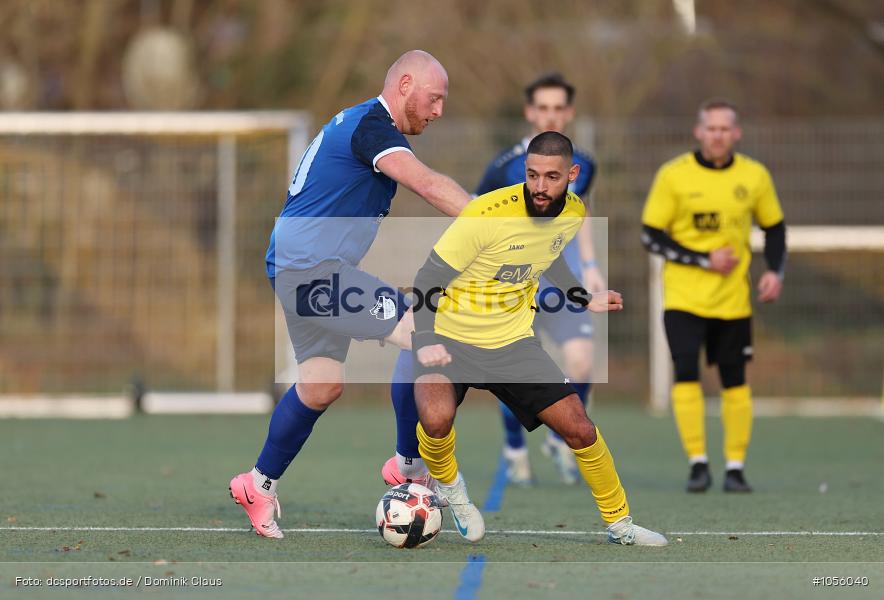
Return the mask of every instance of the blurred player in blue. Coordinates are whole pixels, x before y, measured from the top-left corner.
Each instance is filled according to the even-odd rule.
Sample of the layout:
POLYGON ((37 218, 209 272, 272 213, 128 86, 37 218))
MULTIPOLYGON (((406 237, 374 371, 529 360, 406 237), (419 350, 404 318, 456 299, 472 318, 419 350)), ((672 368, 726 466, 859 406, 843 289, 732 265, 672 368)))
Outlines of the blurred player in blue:
MULTIPOLYGON (((532 128, 531 134, 495 157, 488 167, 476 191, 477 196, 525 180, 526 149, 534 136, 547 131, 562 133, 575 116, 573 103, 575 88, 558 73, 551 73, 539 77, 525 88, 524 116, 532 128)), ((561 348, 564 359, 564 370, 585 406, 589 395, 593 353, 591 320, 588 312, 576 314, 566 311, 546 312, 542 310, 535 316, 535 330, 543 331, 561 348)), ((506 460, 508 482, 529 486, 533 480, 523 426, 507 406, 500 402, 505 431, 503 455, 506 460)), ((576 237, 565 247, 563 254, 573 274, 591 292, 605 290, 606 285, 595 258, 590 223, 587 219, 576 237)), ((572 452, 559 435, 550 430, 542 446, 543 453, 552 458, 564 482, 575 485, 580 477, 572 452)), ((588 206, 588 198, 596 167, 591 157, 575 149, 573 160, 581 168, 577 178, 568 189, 581 197, 588 206)), ((543 278, 539 294, 551 285, 543 278)))
POLYGON ((258 535, 279 539, 284 536, 273 515, 279 513, 277 482, 302 447, 318 418, 343 392, 343 367, 351 340, 379 340, 410 350, 413 317, 400 291, 357 267, 375 239, 381 220, 387 215, 399 182, 446 215, 456 216, 471 198, 453 179, 431 170, 414 156, 405 135, 418 135, 433 121, 441 117, 448 90, 448 76, 442 65, 427 53, 416 49, 403 54, 388 70, 381 95, 339 112, 324 126, 305 151, 289 187, 286 202, 272 234, 266 257, 267 274, 283 307, 298 366, 299 382, 288 390, 273 412, 266 441, 253 469, 235 476, 230 483, 231 496, 245 511, 258 535))

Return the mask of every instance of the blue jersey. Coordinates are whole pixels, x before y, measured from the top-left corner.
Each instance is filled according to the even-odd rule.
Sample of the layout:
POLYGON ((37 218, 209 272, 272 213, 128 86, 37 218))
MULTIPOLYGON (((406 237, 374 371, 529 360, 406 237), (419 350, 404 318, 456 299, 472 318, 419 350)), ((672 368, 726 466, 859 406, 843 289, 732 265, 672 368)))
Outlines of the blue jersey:
POLYGON ((267 275, 272 278, 281 269, 304 270, 330 260, 355 266, 361 261, 375 239, 381 220, 387 215, 397 188, 396 182, 378 170, 376 164, 380 158, 396 151, 412 151, 402 132, 397 129, 386 104, 380 96, 342 111, 330 120, 308 146, 293 176, 284 207, 273 231, 266 257, 267 275))
MULTIPOLYGON (((525 168, 527 146, 531 139, 525 138, 519 143, 498 154, 488 166, 479 185, 476 190, 476 195, 484 194, 490 191, 525 181, 526 177, 525 168)), ((596 170, 594 162, 590 156, 575 149, 573 161, 580 166, 580 172, 576 180, 569 184, 568 190, 586 199, 596 170)), ((582 278, 580 267, 581 263, 578 244, 576 235, 566 246, 562 253, 579 282, 582 278)))

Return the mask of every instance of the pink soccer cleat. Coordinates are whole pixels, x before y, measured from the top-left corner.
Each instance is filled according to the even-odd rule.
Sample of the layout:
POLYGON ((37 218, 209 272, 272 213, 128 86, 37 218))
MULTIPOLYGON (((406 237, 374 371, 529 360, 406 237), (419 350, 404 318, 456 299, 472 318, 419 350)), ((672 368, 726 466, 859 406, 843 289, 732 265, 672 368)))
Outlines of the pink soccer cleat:
MULTIPOLYGON (((393 456, 384 463, 381 473, 384 481, 388 486, 395 486, 407 483, 414 483, 422 485, 434 492, 437 492, 438 484, 437 480, 433 479, 428 473, 422 477, 409 479, 403 476, 398 468, 396 456, 393 456)), ((443 506, 448 506, 447 500, 440 495, 436 495, 443 506)))
POLYGON ((229 485, 230 495, 236 503, 242 506, 257 534, 269 538, 284 538, 283 533, 274 519, 274 511, 277 515, 277 518, 281 518, 281 509, 277 495, 269 496, 261 493, 255 488, 251 473, 247 472, 238 475, 231 480, 229 485))

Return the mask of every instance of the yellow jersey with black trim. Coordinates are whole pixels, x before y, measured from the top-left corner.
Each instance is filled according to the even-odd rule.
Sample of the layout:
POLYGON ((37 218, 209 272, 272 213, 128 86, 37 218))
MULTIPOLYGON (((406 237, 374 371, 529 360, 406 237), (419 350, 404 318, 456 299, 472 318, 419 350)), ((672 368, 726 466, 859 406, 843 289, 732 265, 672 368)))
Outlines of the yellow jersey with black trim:
POLYGON ((492 191, 473 199, 444 233, 434 247, 435 252, 449 265, 461 273, 446 288, 438 303, 434 328, 436 333, 473 346, 490 349, 499 348, 533 335, 532 325, 535 312, 534 299, 540 276, 560 254, 565 245, 576 235, 586 213, 582 199, 568 191, 563 209, 557 217, 544 219, 531 218, 526 211, 523 182, 492 191))
POLYGON ((738 152, 729 166, 717 169, 700 164, 693 153, 685 153, 666 163, 658 170, 645 204, 642 219, 644 225, 663 230, 679 244, 693 251, 708 252, 728 245, 740 262, 727 276, 692 265, 686 265, 667 260, 663 271, 664 305, 666 309, 686 311, 705 318, 733 319, 751 316, 749 269, 751 254, 749 238, 753 219, 762 227, 770 227, 783 220, 783 213, 769 172, 761 163, 738 152))

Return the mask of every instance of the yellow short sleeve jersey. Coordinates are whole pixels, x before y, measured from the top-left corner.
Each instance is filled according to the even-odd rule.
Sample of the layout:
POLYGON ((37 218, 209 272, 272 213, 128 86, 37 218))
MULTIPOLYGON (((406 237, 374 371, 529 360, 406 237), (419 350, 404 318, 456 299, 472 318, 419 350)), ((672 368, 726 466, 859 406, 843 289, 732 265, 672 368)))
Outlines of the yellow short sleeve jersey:
POLYGON ((666 231, 679 244, 693 251, 706 252, 728 245, 741 262, 726 276, 695 266, 666 261, 663 275, 665 308, 685 311, 707 318, 734 319, 751 316, 749 269, 751 258, 749 239, 753 218, 761 227, 769 227, 783 220, 783 215, 770 174, 761 163, 738 153, 729 167, 716 169, 701 165, 693 153, 686 153, 663 165, 657 173, 645 205, 642 218, 643 224, 666 231))
POLYGON ((533 335, 532 324, 535 313, 532 307, 540 276, 548 268, 579 229, 586 212, 582 200, 573 193, 568 193, 565 206, 559 216, 548 220, 531 219, 525 209, 524 184, 520 183, 481 195, 468 204, 435 245, 434 250, 448 264, 462 273, 449 284, 439 302, 434 329, 436 333, 481 348, 498 348, 533 335))

